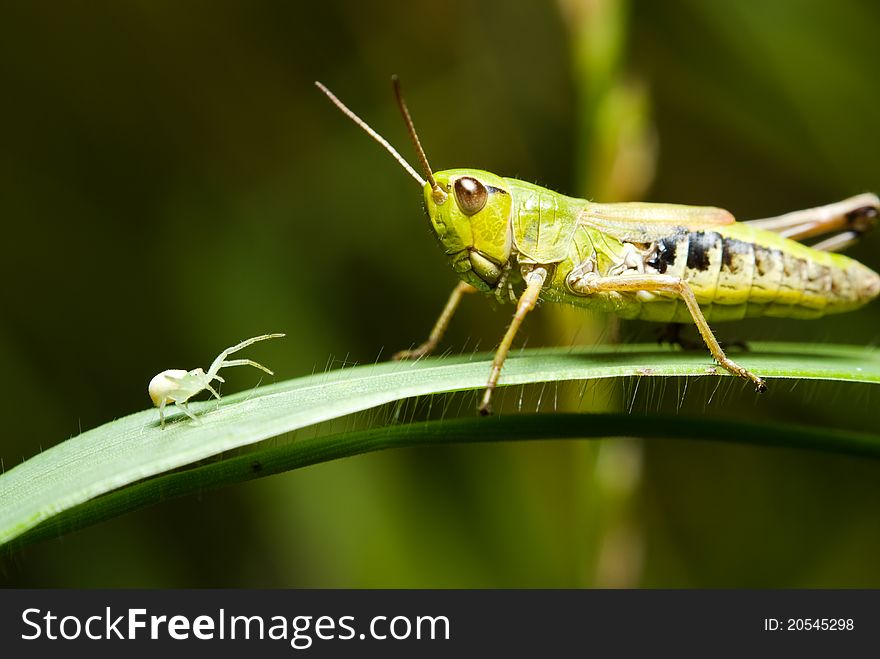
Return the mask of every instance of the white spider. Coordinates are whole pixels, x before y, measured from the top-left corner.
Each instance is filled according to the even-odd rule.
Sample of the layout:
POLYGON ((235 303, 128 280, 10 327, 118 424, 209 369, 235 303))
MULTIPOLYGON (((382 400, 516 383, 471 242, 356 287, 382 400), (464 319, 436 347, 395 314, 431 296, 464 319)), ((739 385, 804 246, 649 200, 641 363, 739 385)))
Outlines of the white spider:
POLYGON ((258 363, 248 359, 226 360, 228 356, 256 342, 269 339, 284 337, 283 333, 276 333, 250 338, 224 350, 218 355, 206 373, 201 367, 188 371, 180 369, 171 369, 161 372, 151 380, 148 388, 149 394, 155 406, 159 408, 160 424, 163 429, 165 424, 164 411, 166 405, 172 403, 186 414, 191 420, 197 420, 196 416, 190 411, 186 404, 189 399, 203 390, 207 390, 219 400, 221 395, 210 384, 214 380, 224 383, 224 379, 217 374, 220 369, 226 367, 248 365, 259 369, 272 376, 274 372, 258 363))

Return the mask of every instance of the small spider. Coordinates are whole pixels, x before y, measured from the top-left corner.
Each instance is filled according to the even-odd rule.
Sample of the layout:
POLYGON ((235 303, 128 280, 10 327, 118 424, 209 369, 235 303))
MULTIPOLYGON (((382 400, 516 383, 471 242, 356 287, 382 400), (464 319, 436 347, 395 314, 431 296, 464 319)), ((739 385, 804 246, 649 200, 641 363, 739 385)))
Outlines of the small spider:
POLYGON ((161 372, 151 380, 148 388, 149 394, 155 406, 159 408, 160 424, 164 429, 165 421, 164 412, 166 405, 172 403, 186 414, 191 420, 197 420, 196 416, 189 410, 186 403, 190 398, 204 390, 208 390, 219 400, 221 395, 210 385, 214 379, 222 383, 224 379, 217 374, 220 369, 226 367, 248 365, 259 369, 270 375, 274 375, 273 371, 252 360, 244 359, 226 360, 228 356, 256 342, 269 339, 284 337, 286 334, 276 333, 250 338, 224 350, 218 355, 206 373, 201 367, 188 371, 180 369, 171 369, 161 372))

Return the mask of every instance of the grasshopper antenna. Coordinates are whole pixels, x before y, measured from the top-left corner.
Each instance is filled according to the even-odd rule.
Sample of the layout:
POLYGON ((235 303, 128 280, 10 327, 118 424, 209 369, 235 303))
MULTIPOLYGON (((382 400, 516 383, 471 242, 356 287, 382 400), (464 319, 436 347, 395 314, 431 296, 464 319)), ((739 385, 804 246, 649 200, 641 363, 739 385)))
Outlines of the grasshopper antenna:
POLYGON ((446 199, 448 195, 437 183, 434 177, 424 150, 422 147, 406 104, 402 94, 400 83, 397 75, 392 75, 392 83, 396 99, 400 110, 406 124, 424 171, 433 191, 433 196, 435 203, 442 204, 446 199))
MULTIPOLYGON (((402 167, 424 188, 426 182, 389 142, 380 135, 336 97, 330 90, 319 81, 315 81, 315 84, 321 92, 325 94, 333 104, 393 156, 402 167)), ((433 176, 429 176, 435 192, 439 187, 433 179, 433 176)))

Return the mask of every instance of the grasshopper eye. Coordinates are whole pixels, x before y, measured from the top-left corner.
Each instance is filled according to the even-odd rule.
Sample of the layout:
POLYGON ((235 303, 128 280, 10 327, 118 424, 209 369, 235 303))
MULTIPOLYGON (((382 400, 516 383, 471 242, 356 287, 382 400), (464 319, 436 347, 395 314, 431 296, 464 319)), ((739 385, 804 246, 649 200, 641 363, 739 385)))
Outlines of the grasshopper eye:
POLYGON ((456 180, 454 184, 454 189, 457 202, 459 207, 464 214, 470 216, 475 214, 484 208, 488 199, 488 192, 484 185, 478 180, 472 177, 465 176, 456 180))

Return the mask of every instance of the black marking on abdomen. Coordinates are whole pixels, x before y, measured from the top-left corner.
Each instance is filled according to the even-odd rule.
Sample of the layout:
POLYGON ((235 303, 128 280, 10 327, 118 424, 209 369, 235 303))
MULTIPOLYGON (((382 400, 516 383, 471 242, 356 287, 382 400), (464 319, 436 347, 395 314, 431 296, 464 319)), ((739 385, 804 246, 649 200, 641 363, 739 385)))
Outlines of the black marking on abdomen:
POLYGON ((665 274, 669 265, 675 263, 677 243, 680 237, 676 235, 670 237, 664 238, 658 241, 654 252, 646 262, 646 265, 653 268, 660 274, 665 274))
POLYGON ((782 254, 780 250, 759 245, 755 245, 755 263, 757 274, 761 277, 768 275, 772 270, 777 269, 781 270, 782 266, 782 254))
POLYGON ((736 275, 741 268, 741 260, 734 257, 738 255, 743 255, 752 256, 753 244, 737 239, 725 237, 722 240, 722 267, 736 275))
POLYGON ((692 232, 690 235, 687 259, 687 267, 694 270, 703 271, 708 269, 710 265, 709 258, 709 253, 716 243, 722 237, 716 232, 701 232, 692 232))

